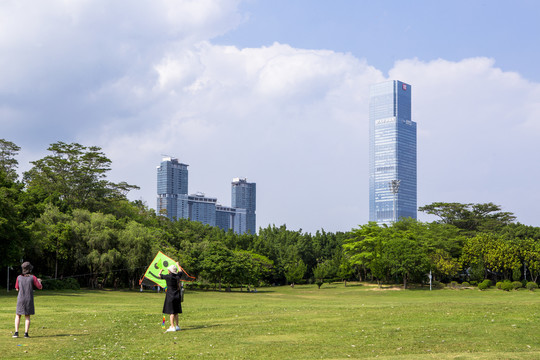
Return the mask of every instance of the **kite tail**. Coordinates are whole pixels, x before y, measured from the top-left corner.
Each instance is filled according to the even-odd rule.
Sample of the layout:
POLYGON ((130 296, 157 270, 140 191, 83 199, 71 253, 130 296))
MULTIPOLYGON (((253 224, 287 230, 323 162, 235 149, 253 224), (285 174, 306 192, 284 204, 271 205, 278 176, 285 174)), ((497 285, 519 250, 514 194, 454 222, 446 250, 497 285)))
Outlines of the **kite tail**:
POLYGON ((166 321, 165 315, 163 315, 163 317, 161 326, 164 330, 166 327, 165 321, 166 321))

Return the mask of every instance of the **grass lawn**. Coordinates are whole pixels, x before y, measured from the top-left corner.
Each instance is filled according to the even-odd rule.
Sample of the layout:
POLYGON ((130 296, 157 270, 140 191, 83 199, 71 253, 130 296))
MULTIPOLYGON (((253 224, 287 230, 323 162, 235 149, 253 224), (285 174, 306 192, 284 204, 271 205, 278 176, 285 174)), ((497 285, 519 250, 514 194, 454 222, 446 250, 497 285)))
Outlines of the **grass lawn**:
POLYGON ((314 285, 287 287, 262 288, 256 293, 187 291, 183 305, 184 314, 180 315, 181 332, 167 333, 161 328, 163 293, 119 291, 35 291, 36 316, 32 316, 30 339, 12 338, 16 296, 16 291, 0 292, 0 359, 346 359, 350 358, 435 359, 540 359, 540 291, 460 290, 379 290, 372 285, 348 284, 325 284, 320 290, 314 285))

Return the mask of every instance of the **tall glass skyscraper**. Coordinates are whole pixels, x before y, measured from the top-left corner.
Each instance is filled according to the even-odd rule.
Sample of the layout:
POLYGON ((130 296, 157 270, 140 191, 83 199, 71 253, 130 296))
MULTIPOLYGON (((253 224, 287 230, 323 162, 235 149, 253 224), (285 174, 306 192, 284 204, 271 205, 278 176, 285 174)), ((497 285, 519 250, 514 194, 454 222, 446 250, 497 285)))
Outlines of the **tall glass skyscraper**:
POLYGON ((369 162, 370 170, 369 193, 369 220, 382 224, 389 224, 402 218, 417 218, 417 157, 416 124, 411 118, 411 86, 400 81, 392 80, 371 86, 369 111, 370 131, 369 162))
POLYGON ((245 178, 234 178, 232 182, 232 199, 231 203, 233 208, 246 209, 246 229, 252 234, 256 234, 256 183, 248 183, 245 178))
POLYGON ((167 157, 163 157, 161 164, 157 168, 157 213, 167 216, 170 220, 184 218, 188 218, 188 165, 180 163, 177 158, 167 157))

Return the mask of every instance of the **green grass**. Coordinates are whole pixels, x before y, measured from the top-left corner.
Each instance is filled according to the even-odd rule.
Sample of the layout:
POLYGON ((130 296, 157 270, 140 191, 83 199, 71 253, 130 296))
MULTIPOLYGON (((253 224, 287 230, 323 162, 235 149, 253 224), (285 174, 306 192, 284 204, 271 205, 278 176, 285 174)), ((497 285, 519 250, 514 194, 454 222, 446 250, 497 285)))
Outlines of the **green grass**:
POLYGON ((163 294, 122 291, 87 291, 61 292, 35 291, 36 316, 32 316, 30 339, 11 339, 17 293, 0 293, 0 358, 5 359, 341 359, 355 358, 430 359, 540 359, 540 291, 532 292, 524 290, 509 292, 497 290, 480 291, 476 290, 408 290, 404 291, 378 290, 372 286, 360 285, 325 284, 319 291, 315 285, 288 287, 264 288, 256 293, 187 291, 183 305, 184 314, 180 315, 181 332, 165 333, 161 327, 163 294))

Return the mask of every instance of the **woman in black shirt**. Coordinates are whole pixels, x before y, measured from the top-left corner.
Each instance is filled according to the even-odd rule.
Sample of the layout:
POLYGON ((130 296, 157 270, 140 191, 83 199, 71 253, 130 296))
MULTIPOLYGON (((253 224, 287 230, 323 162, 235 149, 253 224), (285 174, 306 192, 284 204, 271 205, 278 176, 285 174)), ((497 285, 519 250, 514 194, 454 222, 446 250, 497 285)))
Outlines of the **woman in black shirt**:
POLYGON ((161 279, 165 279, 167 287, 166 291, 166 295, 163 307, 163 314, 170 314, 170 322, 171 326, 167 329, 167 332, 179 331, 181 329, 178 325, 178 314, 182 313, 181 300, 181 294, 180 275, 179 271, 180 267, 178 263, 175 264, 168 267, 169 274, 163 275, 161 270, 159 274, 161 279))

